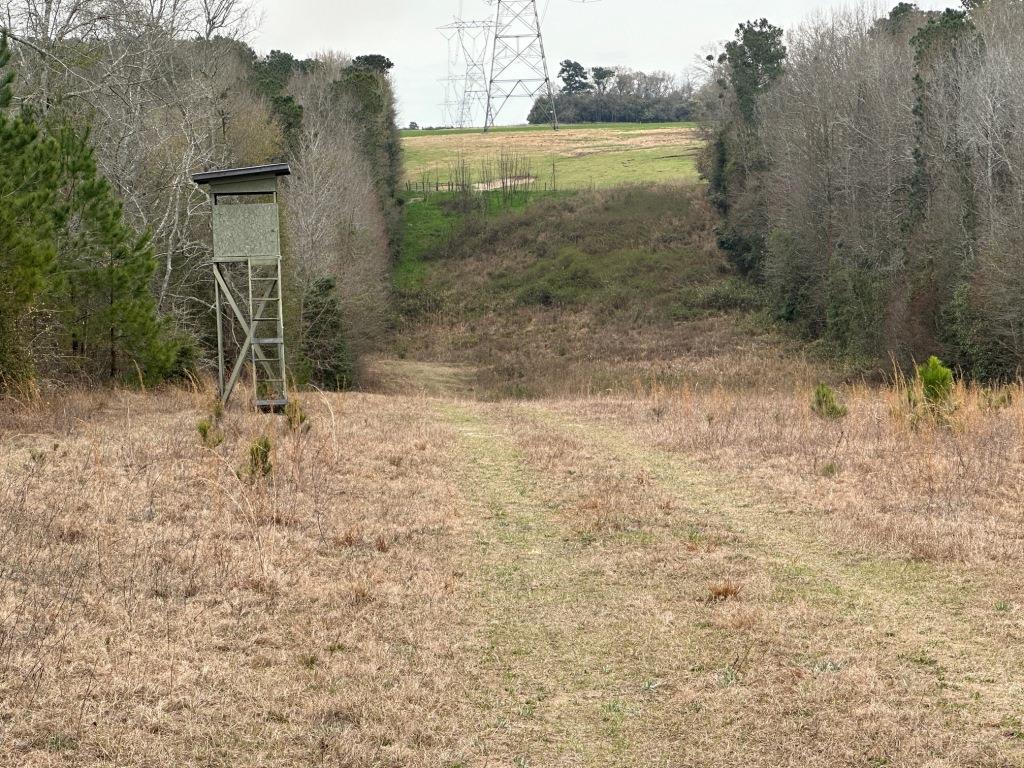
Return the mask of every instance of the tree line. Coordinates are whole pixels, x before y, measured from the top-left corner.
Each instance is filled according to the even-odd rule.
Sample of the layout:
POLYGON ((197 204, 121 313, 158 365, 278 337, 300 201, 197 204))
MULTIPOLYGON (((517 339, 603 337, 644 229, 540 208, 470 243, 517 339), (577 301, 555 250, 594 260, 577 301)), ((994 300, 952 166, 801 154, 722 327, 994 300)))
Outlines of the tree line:
POLYGON ((930 13, 903 2, 881 19, 862 8, 821 15, 785 33, 765 20, 742 24, 720 55, 709 57, 710 79, 698 97, 714 124, 701 165, 712 200, 723 215, 718 241, 739 270, 765 285, 779 317, 844 354, 874 360, 920 361, 937 352, 971 376, 1001 380, 1017 375, 1024 360, 1024 87, 1024 8, 1018 0, 968 0, 962 8, 930 13))
MULTIPOLYGON (((554 98, 556 112, 560 121, 568 123, 611 122, 633 122, 637 123, 685 121, 693 117, 694 89, 689 81, 681 83, 671 74, 664 72, 647 73, 622 67, 609 67, 599 66, 588 69, 578 62, 567 59, 561 63, 558 76, 562 83, 554 98)), ((528 116, 528 123, 539 124, 552 122, 551 100, 546 94, 536 99, 528 116)))
POLYGON ((190 181, 194 171, 288 160, 294 169, 282 195, 286 317, 291 372, 321 386, 337 387, 352 382, 354 357, 373 344, 387 323, 388 273, 395 236, 401 158, 387 58, 380 55, 351 57, 328 52, 303 61, 279 50, 260 57, 243 41, 252 26, 252 6, 244 0, 183 0, 173 3, 136 3, 129 0, 69 0, 60 4, 5 0, 0 5, 0 198, 0 375, 8 385, 29 379, 156 381, 193 370, 208 362, 214 345, 209 201, 190 181))

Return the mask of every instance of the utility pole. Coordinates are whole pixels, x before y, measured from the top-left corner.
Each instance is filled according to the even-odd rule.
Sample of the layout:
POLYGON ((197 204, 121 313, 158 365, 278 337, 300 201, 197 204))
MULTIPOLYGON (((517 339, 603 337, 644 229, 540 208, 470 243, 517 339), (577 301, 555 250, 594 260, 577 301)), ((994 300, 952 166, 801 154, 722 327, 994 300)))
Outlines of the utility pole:
POLYGON ((491 49, 491 70, 488 82, 484 131, 488 130, 495 125, 497 118, 510 99, 527 97, 532 102, 540 95, 546 93, 550 104, 553 130, 559 130, 553 87, 550 80, 536 0, 488 0, 496 6, 493 42, 491 49))

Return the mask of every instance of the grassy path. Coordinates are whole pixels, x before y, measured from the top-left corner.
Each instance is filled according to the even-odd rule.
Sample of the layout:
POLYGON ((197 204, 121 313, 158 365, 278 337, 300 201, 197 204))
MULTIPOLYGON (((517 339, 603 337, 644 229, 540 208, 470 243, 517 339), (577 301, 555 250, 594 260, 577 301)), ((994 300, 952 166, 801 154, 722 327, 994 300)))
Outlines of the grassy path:
POLYGON ((449 416, 459 428, 467 458, 463 482, 479 516, 478 542, 467 566, 475 571, 471 612, 487 619, 474 640, 481 665, 476 671, 477 706, 485 715, 485 734, 480 743, 483 756, 502 765, 628 764, 617 759, 625 747, 618 730, 630 684, 622 678, 613 630, 623 620, 614 608, 628 585, 602 584, 589 559, 577 557, 545 500, 541 479, 526 463, 523 456, 489 422, 464 409, 449 409, 449 416))
POLYGON ((820 536, 814 517, 766 493, 639 444, 634 436, 541 407, 445 405, 442 413, 459 436, 464 458, 458 480, 478 522, 477 541, 467 558, 468 612, 479 618, 468 647, 475 709, 482 713, 479 753, 484 765, 1013 765, 1024 757, 1020 726, 1019 650, 1013 650, 1011 626, 989 619, 993 598, 982 574, 835 552, 820 536))

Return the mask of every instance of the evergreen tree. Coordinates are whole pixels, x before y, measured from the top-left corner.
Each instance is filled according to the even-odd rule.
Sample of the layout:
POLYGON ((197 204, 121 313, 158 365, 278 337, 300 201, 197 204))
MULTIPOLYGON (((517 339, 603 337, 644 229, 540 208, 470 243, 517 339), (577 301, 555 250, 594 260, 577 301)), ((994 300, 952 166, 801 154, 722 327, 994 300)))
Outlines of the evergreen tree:
POLYGON ((382 73, 386 73, 391 70, 394 66, 393 62, 386 56, 379 54, 368 54, 355 57, 353 61, 353 66, 363 68, 370 69, 382 73))
POLYGON ((149 286, 156 266, 148 235, 139 236, 124 223, 122 205, 115 197, 106 179, 99 175, 87 138, 66 125, 54 132, 59 150, 62 185, 54 214, 58 227, 58 252, 50 291, 54 306, 62 309, 64 344, 85 372, 94 377, 130 380, 141 374, 147 382, 159 381, 169 373, 175 361, 177 347, 172 330, 157 318, 156 303, 149 286))
POLYGON ((567 59, 561 62, 559 76, 563 83, 562 91, 565 93, 585 93, 590 91, 593 87, 588 78, 588 73, 585 67, 575 61, 567 59))
MULTIPOLYGON (((12 97, 11 86, 13 74, 0 75, 0 201, 0 287, 0 377, 5 380, 24 378, 32 372, 29 352, 20 335, 22 321, 43 290, 56 255, 52 212, 58 188, 59 166, 55 141, 41 135, 37 127, 24 115, 10 117, 7 113, 12 97)), ((0 36, 0 73, 11 59, 6 37, 0 36)))
POLYGON ((603 94, 607 91, 609 83, 612 81, 616 74, 615 69, 608 67, 598 66, 591 69, 591 73, 595 87, 599 94, 603 94))
POLYGON ((316 64, 311 59, 297 60, 292 54, 277 50, 273 50, 263 58, 256 58, 252 53, 252 85, 255 92, 267 98, 274 116, 280 125, 290 148, 294 151, 298 145, 302 122, 302 108, 293 97, 285 92, 289 82, 295 72, 310 72, 316 64))
POLYGON ((736 30, 735 39, 726 44, 724 54, 729 66, 730 78, 741 114, 747 122, 753 122, 757 97, 781 75, 787 51, 783 41, 783 30, 771 24, 765 19, 740 24, 736 30))
POLYGON ((387 73, 375 68, 353 64, 342 71, 338 80, 332 84, 332 95, 340 112, 348 114, 358 131, 358 138, 366 157, 376 172, 376 180, 388 222, 389 238, 393 253, 398 241, 399 212, 395 203, 403 171, 401 138, 397 128, 394 96, 387 73))
MULTIPOLYGON (((147 237, 140 238, 124 223, 121 206, 106 180, 100 176, 86 138, 67 126, 50 131, 26 112, 10 118, 4 110, 10 106, 12 74, 0 77, 0 200, 0 274, 0 376, 8 382, 33 376, 36 362, 28 338, 45 338, 60 360, 70 360, 75 368, 93 377, 135 379, 138 374, 151 383, 165 377, 175 363, 177 345, 169 328, 159 321, 149 285, 156 264, 147 237), (27 322, 33 314, 47 317, 43 333, 28 333, 27 322)), ((10 60, 6 40, 0 37, 0 72, 10 60)))
MULTIPOLYGON (((787 53, 783 40, 784 31, 764 19, 739 24, 733 39, 718 58, 718 83, 724 101, 725 92, 730 89, 735 100, 735 113, 725 112, 714 137, 706 147, 700 162, 701 173, 709 182, 708 195, 725 218, 718 231, 718 244, 741 273, 762 279, 767 245, 768 229, 762 203, 763 195, 760 173, 769 162, 757 131, 758 126, 757 105, 759 97, 782 75, 787 53)), ((786 298, 782 312, 793 311, 792 292, 786 298)))

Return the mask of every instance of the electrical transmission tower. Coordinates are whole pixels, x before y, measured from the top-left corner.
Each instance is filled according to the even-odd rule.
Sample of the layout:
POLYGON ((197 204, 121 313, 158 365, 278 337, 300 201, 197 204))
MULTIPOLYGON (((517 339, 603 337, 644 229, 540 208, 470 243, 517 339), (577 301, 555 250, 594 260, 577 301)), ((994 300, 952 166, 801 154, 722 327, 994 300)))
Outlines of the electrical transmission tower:
POLYGON ((474 126, 478 113, 483 120, 485 113, 488 81, 486 73, 487 49, 492 23, 488 20, 465 20, 458 18, 453 22, 439 29, 448 42, 449 50, 448 60, 449 70, 446 80, 445 115, 446 124, 461 128, 474 126))
POLYGON ((465 69, 465 75, 461 106, 461 115, 465 126, 480 125, 476 121, 476 115, 480 116, 481 120, 485 120, 488 86, 486 67, 489 40, 492 24, 489 20, 463 22, 459 38, 465 69))
POLYGON ((543 94, 548 97, 551 108, 552 126, 557 131, 558 125, 553 88, 550 80, 536 0, 488 0, 496 6, 493 41, 491 49, 491 69, 488 81, 484 130, 493 127, 499 115, 509 100, 516 98, 528 98, 532 101, 543 94))
POLYGON ((458 122, 460 94, 463 88, 463 78, 457 71, 460 65, 456 40, 457 32, 452 25, 447 25, 438 29, 445 38, 447 45, 447 76, 441 81, 444 86, 444 100, 442 104, 442 122, 444 127, 465 127, 458 122))
MULTIPOLYGON (((484 0, 497 8, 491 20, 464 20, 462 12, 464 2, 460 0, 458 13, 454 22, 438 28, 448 43, 448 74, 444 80, 445 96, 442 106, 446 125, 462 128, 481 124, 476 120, 479 113, 485 131, 494 126, 499 115, 510 99, 528 98, 533 102, 540 96, 546 96, 550 105, 552 126, 557 130, 558 124, 553 87, 549 76, 537 0, 484 0)), ((594 3, 601 0, 569 0, 578 4, 594 3)))

